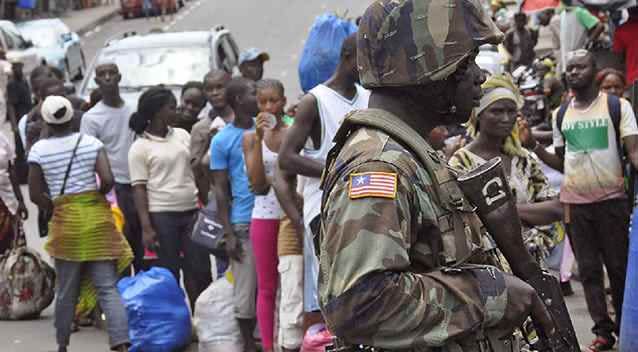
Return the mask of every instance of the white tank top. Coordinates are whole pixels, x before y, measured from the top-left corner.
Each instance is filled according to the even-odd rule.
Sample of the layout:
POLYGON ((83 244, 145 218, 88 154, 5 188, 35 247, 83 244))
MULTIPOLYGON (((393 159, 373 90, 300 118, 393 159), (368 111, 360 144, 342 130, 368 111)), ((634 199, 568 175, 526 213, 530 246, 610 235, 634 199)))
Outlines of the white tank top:
MULTIPOLYGON (((271 186, 267 195, 257 195, 255 198, 254 206, 252 214, 252 219, 268 219, 279 220, 282 215, 282 211, 280 205, 272 187, 271 186)), ((271 151, 262 139, 262 158, 264 165, 266 176, 272 180, 274 176, 278 154, 271 151)))
MULTIPOLYGON (((308 148, 312 143, 309 138, 309 142, 302 152, 303 156, 317 160, 325 161, 329 151, 333 145, 333 139, 343 120, 346 114, 354 110, 367 109, 370 92, 357 84, 356 87, 356 94, 352 100, 347 99, 332 89, 322 84, 320 84, 308 92, 316 98, 322 131, 321 138, 321 144, 318 149, 308 148)), ((319 188, 320 184, 320 178, 311 178, 300 176, 303 187, 302 193, 304 200, 304 207, 303 212, 304 222, 306 226, 320 213, 321 200, 322 194, 319 188)))

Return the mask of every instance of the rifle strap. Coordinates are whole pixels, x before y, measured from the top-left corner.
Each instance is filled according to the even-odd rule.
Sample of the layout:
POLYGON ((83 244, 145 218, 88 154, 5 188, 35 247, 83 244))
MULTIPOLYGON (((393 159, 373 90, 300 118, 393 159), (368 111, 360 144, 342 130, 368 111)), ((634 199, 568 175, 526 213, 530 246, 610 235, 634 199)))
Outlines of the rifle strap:
POLYGON ((348 115, 343 124, 363 126, 381 130, 415 154, 420 162, 434 179, 432 185, 439 204, 446 199, 441 188, 441 183, 448 181, 452 178, 444 161, 441 160, 437 152, 417 133, 403 121, 394 115, 386 111, 375 109, 358 110, 348 115))
MULTIPOLYGON (((334 140, 337 146, 332 150, 327 160, 333 160, 350 133, 361 127, 366 127, 382 131, 415 155, 417 160, 431 178, 431 188, 433 192, 434 202, 440 206, 443 210, 438 219, 441 226, 441 238, 444 245, 441 261, 442 265, 459 265, 467 261, 477 253, 482 243, 481 237, 480 224, 472 222, 474 215, 472 208, 459 187, 454 176, 448 167, 445 158, 441 156, 427 143, 425 139, 403 121, 394 115, 386 111, 377 109, 367 109, 354 111, 347 115, 334 140)), ((334 184, 327 183, 323 189, 330 190, 334 184)), ((324 192, 324 197, 329 193, 324 192)))

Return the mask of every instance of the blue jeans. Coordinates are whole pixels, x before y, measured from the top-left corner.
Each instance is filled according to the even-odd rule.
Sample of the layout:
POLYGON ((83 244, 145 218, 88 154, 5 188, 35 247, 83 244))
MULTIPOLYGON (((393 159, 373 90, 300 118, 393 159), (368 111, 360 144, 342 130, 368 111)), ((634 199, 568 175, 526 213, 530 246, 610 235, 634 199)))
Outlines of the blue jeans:
POLYGON ((106 317, 110 347, 114 348, 124 344, 129 344, 127 313, 116 287, 118 278, 115 261, 72 262, 59 259, 55 259, 55 266, 57 277, 55 311, 56 340, 59 346, 69 346, 71 328, 75 315, 75 309, 79 296, 82 274, 88 274, 97 291, 98 302, 106 317))
POLYGON ((153 5, 151 0, 143 0, 143 13, 145 17, 149 17, 153 15, 153 5))

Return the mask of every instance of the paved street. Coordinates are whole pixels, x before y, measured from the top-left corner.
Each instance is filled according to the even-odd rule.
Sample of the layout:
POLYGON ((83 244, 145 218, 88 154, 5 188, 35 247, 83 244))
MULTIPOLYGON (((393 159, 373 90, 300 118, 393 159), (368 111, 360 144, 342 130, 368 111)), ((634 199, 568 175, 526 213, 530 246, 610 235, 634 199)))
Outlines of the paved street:
POLYGON ((300 93, 297 72, 298 61, 308 30, 316 15, 328 10, 354 17, 360 15, 368 2, 351 0, 304 1, 284 0, 261 2, 246 0, 223 1, 203 0, 191 0, 186 2, 186 8, 181 9, 172 20, 169 15, 164 23, 159 18, 124 20, 119 16, 113 20, 99 26, 94 30, 84 34, 83 45, 87 58, 92 58, 107 40, 120 36, 126 32, 147 33, 150 29, 158 28, 169 31, 207 30, 219 24, 225 25, 233 34, 240 49, 251 47, 256 47, 267 50, 272 58, 265 66, 265 77, 280 79, 286 88, 289 100, 294 102, 300 93))
MULTIPOLYGON (((83 34, 83 46, 89 63, 107 40, 131 31, 143 34, 154 28, 161 28, 167 31, 205 30, 222 23, 231 30, 240 49, 254 46, 267 50, 272 58, 265 66, 265 77, 281 79, 287 90, 287 95, 290 102, 296 101, 300 91, 297 75, 297 64, 308 30, 316 15, 329 9, 343 15, 348 10, 348 15, 354 17, 360 15, 370 1, 352 0, 324 0, 320 1, 278 0, 263 1, 245 0, 219 1, 209 0, 191 0, 186 2, 186 8, 181 9, 174 18, 168 17, 166 22, 161 22, 159 18, 124 20, 119 16, 83 34)), ((0 352, 42 352, 55 350, 55 337, 52 316, 53 311, 51 307, 45 311, 41 320, 20 322, 0 322, 0 352)), ((587 313, 581 287, 577 282, 574 287, 577 292, 575 296, 568 299, 573 321, 576 324, 581 344, 586 345, 592 340, 589 331, 592 323, 587 313)), ((72 336, 69 352, 98 352, 107 351, 105 332, 91 328, 85 328, 72 336)), ((43 241, 37 237, 35 210, 31 204, 31 216, 26 224, 29 246, 41 251, 43 246, 43 241)), ((198 351, 193 345, 188 351, 198 351)))

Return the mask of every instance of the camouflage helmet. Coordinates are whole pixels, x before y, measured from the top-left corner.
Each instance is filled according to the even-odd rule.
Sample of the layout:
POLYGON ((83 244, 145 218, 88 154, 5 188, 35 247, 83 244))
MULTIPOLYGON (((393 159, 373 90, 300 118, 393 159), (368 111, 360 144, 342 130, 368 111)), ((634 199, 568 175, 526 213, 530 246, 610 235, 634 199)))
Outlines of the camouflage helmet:
POLYGON ((360 23, 357 42, 357 59, 361 82, 365 88, 388 86, 401 86, 418 85, 445 79, 457 70, 458 65, 479 46, 486 43, 497 44, 503 40, 503 33, 498 29, 477 0, 376 0, 365 12, 360 23))

